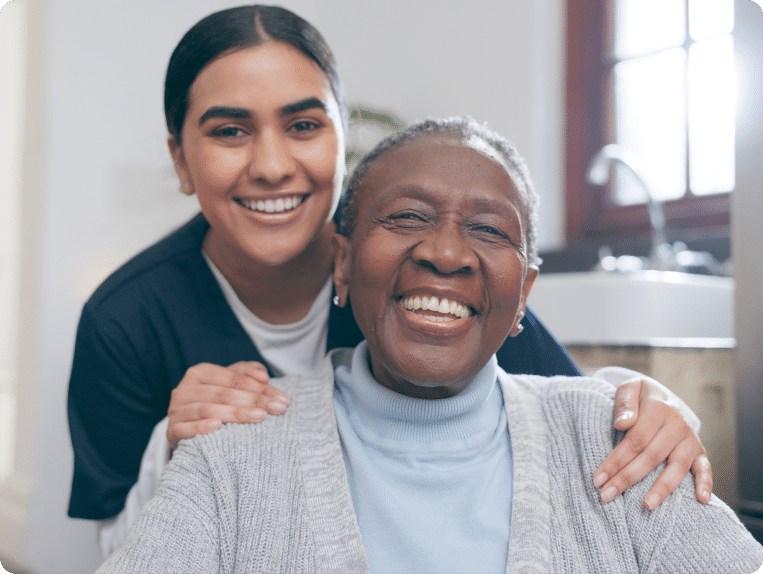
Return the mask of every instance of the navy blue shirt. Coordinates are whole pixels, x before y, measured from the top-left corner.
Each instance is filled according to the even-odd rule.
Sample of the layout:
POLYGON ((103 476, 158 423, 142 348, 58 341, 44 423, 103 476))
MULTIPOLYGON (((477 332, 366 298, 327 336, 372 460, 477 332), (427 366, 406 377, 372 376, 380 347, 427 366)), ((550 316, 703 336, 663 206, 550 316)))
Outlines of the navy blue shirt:
MULTIPOLYGON (((121 512, 128 492, 137 479, 141 460, 154 426, 167 415, 171 394, 189 367, 205 362, 226 366, 239 361, 264 361, 233 313, 200 250, 209 225, 200 213, 178 230, 134 257, 104 281, 84 306, 78 328, 68 395, 69 426, 74 453, 74 471, 68 515, 76 518, 105 519, 121 512)), ((524 331, 517 338, 508 338, 497 354, 499 365, 508 372, 549 376, 581 374, 568 355, 528 309, 523 321, 524 331)), ((350 308, 330 307, 327 349, 355 346, 363 339, 350 308)))

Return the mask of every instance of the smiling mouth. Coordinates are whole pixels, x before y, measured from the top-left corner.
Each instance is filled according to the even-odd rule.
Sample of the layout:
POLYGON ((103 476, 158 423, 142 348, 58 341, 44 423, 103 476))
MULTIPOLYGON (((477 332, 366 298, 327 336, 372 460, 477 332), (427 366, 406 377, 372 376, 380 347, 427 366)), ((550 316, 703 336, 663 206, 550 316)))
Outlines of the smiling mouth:
POLYGON ((445 298, 440 298, 433 296, 417 296, 404 297, 400 302, 401 306, 407 310, 424 316, 435 321, 451 321, 468 318, 473 314, 471 308, 462 304, 445 298))
POLYGON ((301 204, 306 197, 305 195, 293 195, 295 196, 280 197, 276 199, 250 199, 234 198, 234 201, 251 211, 263 213, 282 213, 294 210, 301 204))

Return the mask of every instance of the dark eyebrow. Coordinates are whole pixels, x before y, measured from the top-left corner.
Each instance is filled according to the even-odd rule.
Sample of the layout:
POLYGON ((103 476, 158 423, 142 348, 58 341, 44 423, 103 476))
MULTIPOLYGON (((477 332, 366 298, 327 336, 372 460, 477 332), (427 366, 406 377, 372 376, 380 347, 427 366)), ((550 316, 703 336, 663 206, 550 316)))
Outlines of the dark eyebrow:
POLYGON ((207 120, 211 118, 231 118, 246 119, 251 118, 251 113, 247 110, 243 108, 220 106, 213 106, 206 111, 199 119, 199 125, 201 125, 207 120))
MULTIPOLYGON (((224 118, 247 119, 251 118, 253 114, 248 110, 243 108, 224 106, 213 106, 206 111, 199 119, 199 125, 201 125, 207 120, 211 118, 224 118)), ((318 108, 325 111, 327 110, 326 104, 317 98, 312 97, 292 103, 284 105, 279 111, 279 116, 288 116, 309 109, 318 108)))
POLYGON ((278 113, 282 116, 286 116, 300 112, 308 109, 317 108, 326 111, 327 107, 325 103, 315 97, 311 97, 296 102, 284 105, 278 113))

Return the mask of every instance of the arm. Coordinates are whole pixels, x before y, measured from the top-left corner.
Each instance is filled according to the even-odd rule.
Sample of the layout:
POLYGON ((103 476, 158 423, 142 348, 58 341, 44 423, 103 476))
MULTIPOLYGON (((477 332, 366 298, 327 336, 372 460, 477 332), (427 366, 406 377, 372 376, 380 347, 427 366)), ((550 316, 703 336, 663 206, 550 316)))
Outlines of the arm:
POLYGON ((100 568, 98 572, 110 573, 157 572, 216 572, 220 570, 219 518, 216 513, 216 504, 212 473, 204 456, 193 442, 186 441, 162 477, 162 485, 158 492, 144 508, 131 530, 125 542, 100 568))
POLYGON ((69 510, 69 515, 76 518, 103 519, 116 515, 122 510, 127 492, 136 480, 142 456, 154 426, 162 418, 165 407, 159 406, 156 387, 162 387, 161 374, 156 374, 153 387, 143 375, 146 360, 151 361, 150 357, 142 356, 134 351, 141 344, 130 337, 117 321, 109 320, 100 321, 87 304, 83 311, 78 330, 68 394, 69 427, 74 451, 74 472, 69 510))
POLYGON ((686 477, 675 491, 660 508, 652 512, 643 510, 640 505, 648 486, 656 476, 656 471, 647 480, 623 494, 634 547, 641 571, 652 573, 679 572, 717 572, 747 574, 758 571, 763 563, 763 548, 744 527, 730 508, 716 497, 712 497, 707 505, 697 504, 691 478, 686 477))
MULTIPOLYGON (((78 330, 68 394, 69 425, 75 457, 69 515, 76 518, 107 519, 121 513, 128 492, 137 479, 142 457, 154 427, 167 413, 171 390, 175 385, 168 372, 168 362, 178 366, 185 353, 184 344, 164 345, 149 315, 141 309, 126 309, 122 316, 95 310, 88 304, 84 307, 78 330)), ((221 395, 229 401, 244 394, 252 406, 264 395, 271 397, 286 397, 282 392, 235 372, 242 364, 236 363, 230 372, 227 368, 210 366, 213 371, 228 374, 227 382, 241 387, 241 378, 259 389, 253 397, 239 389, 224 389, 221 395)), ((181 430, 177 431, 174 441, 218 428, 220 424, 208 419, 189 424, 189 419, 207 413, 196 405, 178 413, 181 430)), ((225 413, 214 413, 225 422, 240 419, 225 417, 225 413)), ((199 395, 206 401, 215 392, 199 395)), ((253 409, 235 412, 238 416, 253 409)), ((193 368, 186 373, 195 373, 197 369, 193 368)))
MULTIPOLYGON (((632 416, 618 420, 615 425, 618 430, 627 430, 626 439, 604 462, 595 475, 595 485, 607 493, 606 500, 611 500, 644 477, 667 458, 670 464, 648 495, 650 508, 658 506, 667 495, 675 489, 690 468, 695 475, 698 499, 704 503, 708 501, 712 490, 712 473, 705 450, 696 434, 685 421, 682 411, 671 398, 676 396, 649 377, 645 385, 625 380, 624 373, 643 378, 640 374, 624 369, 611 368, 602 372, 619 386, 615 399, 616 418, 629 411, 632 416)), ((499 365, 509 373, 549 376, 562 375, 581 375, 580 370, 553 336, 528 307, 522 323, 524 330, 517 338, 508 338, 497 353, 499 365)), ((692 418, 698 423, 698 419, 692 414, 692 418)))
POLYGON ((157 490, 160 476, 179 440, 218 430, 224 422, 261 422, 267 414, 276 415, 284 412, 288 403, 288 395, 268 384, 267 369, 259 362, 240 362, 226 368, 208 364, 201 364, 191 368, 173 392, 169 410, 170 414, 155 427, 148 445, 143 455, 138 478, 128 493, 124 508, 117 516, 100 524, 98 536, 103 556, 107 557, 122 544, 140 512, 157 490), (174 431, 170 430, 170 420, 174 417, 174 431))
POLYGON ((606 367, 593 375, 617 386, 614 411, 615 426, 618 430, 627 431, 624 439, 610 454, 594 474, 594 485, 601 490, 602 499, 606 502, 611 501, 628 488, 642 479, 666 459, 668 464, 644 497, 643 504, 651 510, 657 508, 668 495, 676 489, 690 468, 695 478, 695 496, 701 503, 708 503, 712 490, 712 470, 705 450, 696 434, 701 422, 686 404, 655 380, 630 370, 617 367, 606 367))
POLYGON ((168 419, 164 418, 155 428, 142 459, 138 479, 129 492, 126 499, 124 509, 116 516, 99 524, 98 533, 98 538, 103 557, 107 558, 124 542, 131 527, 136 520, 141 510, 153 496, 157 490, 161 474, 170 459, 170 449, 166 437, 168 419))

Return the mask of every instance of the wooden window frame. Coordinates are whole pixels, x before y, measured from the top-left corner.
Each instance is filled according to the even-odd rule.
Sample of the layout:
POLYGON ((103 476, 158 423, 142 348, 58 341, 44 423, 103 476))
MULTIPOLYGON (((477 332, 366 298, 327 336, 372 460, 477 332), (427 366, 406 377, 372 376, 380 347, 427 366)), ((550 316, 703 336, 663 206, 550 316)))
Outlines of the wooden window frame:
MULTIPOLYGON (((586 179, 587 166, 594 154, 604 145, 611 142, 606 141, 606 76, 607 18, 611 0, 567 0, 566 17, 566 114, 565 125, 566 237, 568 245, 578 244, 611 245, 623 240, 648 239, 650 227, 646 205, 617 206, 612 202, 609 187, 591 186, 586 179)), ((665 203, 668 241, 690 240, 697 235, 730 238, 730 193, 702 197, 690 196, 665 203)))

